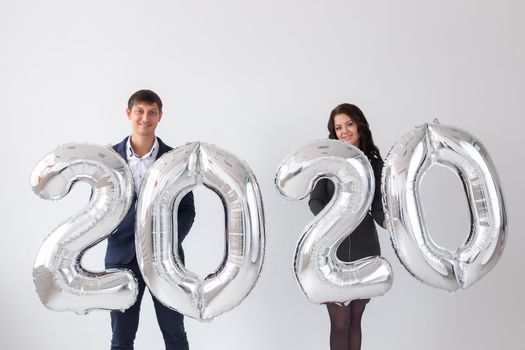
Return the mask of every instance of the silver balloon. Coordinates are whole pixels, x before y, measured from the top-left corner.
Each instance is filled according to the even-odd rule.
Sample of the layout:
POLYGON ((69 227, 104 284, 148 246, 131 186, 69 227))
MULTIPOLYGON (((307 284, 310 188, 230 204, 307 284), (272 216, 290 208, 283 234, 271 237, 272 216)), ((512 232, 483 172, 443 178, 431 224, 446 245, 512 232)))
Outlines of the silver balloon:
POLYGON ((401 138, 392 148, 386 160, 383 171, 382 192, 387 221, 393 245, 399 258, 408 271, 415 277, 429 285, 450 291, 471 286, 491 269, 497 262, 502 253, 507 222, 504 203, 499 180, 493 163, 487 151, 475 137, 465 131, 455 128, 434 123, 419 126, 401 138), (420 200, 420 185, 425 175, 433 165, 440 165, 450 169, 459 176, 464 186, 471 215, 471 229, 465 242, 455 252, 440 246, 433 241, 427 229, 420 200))
POLYGON ((149 171, 143 181, 137 208, 136 236, 137 259, 144 278, 152 293, 165 305, 181 313, 199 320, 209 320, 233 308, 241 302, 253 288, 262 268, 265 245, 264 220, 260 190, 255 178, 246 163, 242 162, 232 154, 208 144, 196 142, 175 149, 159 158, 149 171), (214 191, 221 199, 224 206, 226 222, 226 239, 225 255, 219 267, 203 279, 185 268, 178 253, 178 242, 177 223, 177 207, 184 195, 200 184, 214 191))
POLYGON ((369 160, 359 149, 343 141, 329 140, 322 140, 304 146, 295 151, 282 162, 276 174, 275 184, 279 193, 287 199, 296 200, 303 199, 312 191, 316 181, 322 178, 328 178, 334 182, 335 190, 331 201, 306 227, 297 245, 294 264, 295 276, 303 292, 312 303, 336 302, 346 304, 352 300, 372 297, 382 295, 391 288, 393 278, 390 265, 385 259, 378 257, 369 257, 351 262, 341 262, 336 255, 337 247, 361 222, 370 208, 374 191, 374 176, 369 160))
POLYGON ((70 310, 82 315, 93 309, 126 309, 135 302, 138 290, 138 285, 131 272, 113 269, 102 272, 88 272, 81 265, 81 259, 85 251, 107 237, 124 218, 130 207, 133 196, 133 179, 125 161, 109 147, 88 144, 72 143, 62 145, 42 159, 34 168, 31 179, 33 191, 42 198, 56 200, 60 199, 67 195, 74 184, 78 181, 86 182, 92 186, 92 196, 83 211, 60 224, 44 241, 34 262, 33 277, 37 292, 42 302, 47 308, 58 311, 70 310))

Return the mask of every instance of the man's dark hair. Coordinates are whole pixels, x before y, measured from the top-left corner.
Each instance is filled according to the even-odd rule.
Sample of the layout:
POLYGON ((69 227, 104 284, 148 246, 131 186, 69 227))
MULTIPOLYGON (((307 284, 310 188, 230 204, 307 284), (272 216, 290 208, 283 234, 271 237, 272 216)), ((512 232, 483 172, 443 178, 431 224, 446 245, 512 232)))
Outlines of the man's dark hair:
POLYGON ((156 103, 159 108, 159 111, 162 111, 162 102, 159 96, 154 92, 153 91, 144 89, 145 90, 140 90, 136 92, 131 95, 128 101, 128 109, 131 110, 134 105, 135 104, 141 102, 145 103, 150 104, 156 103))

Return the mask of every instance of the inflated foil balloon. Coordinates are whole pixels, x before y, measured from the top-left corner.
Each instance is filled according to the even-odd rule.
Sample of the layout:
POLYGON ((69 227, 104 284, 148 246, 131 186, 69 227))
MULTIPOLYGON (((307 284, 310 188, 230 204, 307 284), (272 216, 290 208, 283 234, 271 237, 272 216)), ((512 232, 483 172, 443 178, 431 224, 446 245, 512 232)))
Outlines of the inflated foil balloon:
POLYGON ((167 153, 157 160, 144 178, 137 207, 136 238, 137 257, 142 274, 152 293, 166 306, 186 315, 201 320, 209 320, 237 306, 253 288, 262 268, 265 245, 264 220, 261 196, 255 177, 247 165, 232 154, 208 144, 196 142, 175 149, 167 153), (176 249, 178 245, 177 220, 177 207, 183 196, 200 184, 212 190, 220 197, 224 207, 226 223, 225 254, 219 267, 203 279, 185 268, 176 249))
POLYGON ((279 193, 287 199, 296 200, 305 198, 312 191, 317 180, 327 178, 334 182, 335 190, 331 201, 306 227, 297 245, 294 263, 295 276, 303 292, 312 303, 336 302, 346 304, 352 300, 372 297, 382 295, 390 289, 393 281, 391 267, 385 259, 378 257, 369 257, 351 262, 342 262, 336 256, 337 247, 361 222, 370 208, 374 191, 374 175, 369 160, 359 149, 343 141, 323 140, 306 145, 295 151, 282 162, 276 174, 275 184, 279 193))
POLYGON ((450 291, 469 287, 489 271, 497 262, 503 251, 507 221, 500 183, 493 163, 487 151, 475 137, 465 131, 455 128, 435 123, 420 125, 401 138, 392 148, 385 162, 383 171, 382 192, 387 221, 393 245, 399 258, 409 272, 418 279, 429 285, 450 291), (464 243, 455 251, 437 245, 432 239, 427 229, 420 199, 420 186, 425 175, 433 165, 440 165, 452 170, 462 180, 471 216, 471 229, 467 236, 465 231, 457 233, 467 237, 464 243))
POLYGON ((83 211, 60 224, 44 241, 34 262, 33 277, 37 292, 42 302, 47 308, 58 311, 70 310, 82 314, 94 309, 126 309, 135 302, 138 290, 138 286, 131 271, 113 269, 102 272, 88 272, 81 265, 81 259, 85 251, 110 235, 125 216, 129 209, 133 198, 133 179, 126 163, 114 150, 109 147, 87 144, 73 143, 60 146, 41 160, 33 170, 31 181, 34 193, 45 199, 58 200, 67 195, 74 184, 79 180, 92 185, 92 196, 83 211))

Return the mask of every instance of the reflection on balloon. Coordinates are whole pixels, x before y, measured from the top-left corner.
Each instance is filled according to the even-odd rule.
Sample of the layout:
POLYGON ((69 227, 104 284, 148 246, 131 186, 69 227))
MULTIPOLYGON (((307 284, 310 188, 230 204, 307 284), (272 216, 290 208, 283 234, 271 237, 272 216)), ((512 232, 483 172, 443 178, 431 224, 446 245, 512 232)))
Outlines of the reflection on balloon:
POLYGON ((399 258, 408 271, 416 278, 432 286, 450 291, 471 286, 490 270, 497 262, 502 253, 505 239, 506 217, 500 183, 493 163, 487 151, 475 137, 468 133, 456 128, 433 123, 419 126, 401 138, 392 148, 386 160, 383 171, 382 192, 387 221, 393 245, 399 258), (471 216, 471 229, 465 242, 455 252, 436 244, 428 233, 420 200, 420 185, 425 175, 433 165, 444 166, 458 175, 464 186, 471 216))
POLYGON ((135 302, 138 290, 137 283, 131 271, 126 271, 113 269, 98 273, 86 271, 81 265, 81 258, 85 251, 107 237, 123 219, 130 207, 133 196, 133 179, 125 161, 109 147, 86 144, 74 143, 60 146, 41 160, 33 170, 31 181, 34 193, 45 199, 57 200, 66 196, 77 181, 84 181, 92 186, 92 194, 87 206, 81 213, 69 218, 58 226, 43 242, 34 264, 33 277, 37 292, 42 302, 47 308, 58 311, 70 310, 82 314, 94 309, 126 309, 135 302))
POLYGON ((303 292, 310 301, 316 303, 336 302, 345 304, 353 300, 373 297, 385 294, 391 287, 393 279, 390 265, 385 259, 378 257, 369 257, 351 262, 343 262, 336 258, 337 247, 361 222, 371 206, 374 190, 374 176, 369 160, 359 149, 345 142, 332 140, 324 140, 308 144, 293 152, 281 164, 276 175, 275 184, 279 193, 288 199, 295 200, 303 199, 312 191, 316 181, 325 176, 335 183, 335 191, 332 200, 306 227, 297 245, 294 264, 295 276, 303 292))
POLYGON ((232 154, 209 144, 196 142, 177 148, 158 159, 144 178, 137 207, 136 236, 137 257, 142 274, 152 293, 165 305, 186 315, 199 320, 209 320, 233 308, 241 302, 253 288, 262 268, 265 244, 264 219, 261 195, 255 177, 247 165, 232 154), (219 267, 203 279, 185 268, 176 249, 178 245, 177 221, 175 209, 184 195, 200 184, 214 191, 221 199, 224 206, 226 222, 225 255, 219 267))

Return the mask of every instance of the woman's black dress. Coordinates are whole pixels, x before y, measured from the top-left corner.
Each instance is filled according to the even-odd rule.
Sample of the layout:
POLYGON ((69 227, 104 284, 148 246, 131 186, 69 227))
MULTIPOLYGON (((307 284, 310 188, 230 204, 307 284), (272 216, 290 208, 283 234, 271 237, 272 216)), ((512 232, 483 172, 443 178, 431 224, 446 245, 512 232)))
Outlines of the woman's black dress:
MULTIPOLYGON (((383 163, 382 159, 374 158, 371 163, 374 172, 375 182, 375 190, 371 208, 363 220, 358 226, 350 235, 342 241, 337 250, 337 257, 342 261, 353 261, 370 256, 376 256, 381 254, 376 227, 375 228, 374 219, 381 227, 384 222, 384 216, 381 195, 381 174, 383 163)), ((333 195, 335 187, 332 181, 325 178, 319 180, 316 184, 310 196, 309 205, 311 211, 315 216, 328 204, 333 195)))

